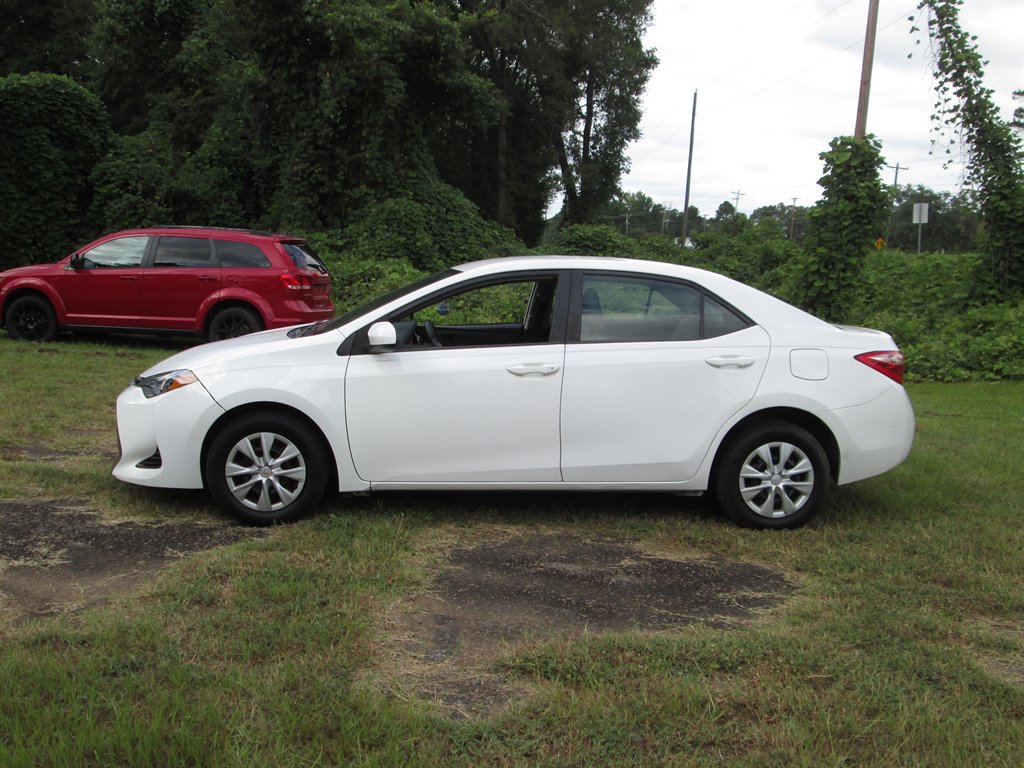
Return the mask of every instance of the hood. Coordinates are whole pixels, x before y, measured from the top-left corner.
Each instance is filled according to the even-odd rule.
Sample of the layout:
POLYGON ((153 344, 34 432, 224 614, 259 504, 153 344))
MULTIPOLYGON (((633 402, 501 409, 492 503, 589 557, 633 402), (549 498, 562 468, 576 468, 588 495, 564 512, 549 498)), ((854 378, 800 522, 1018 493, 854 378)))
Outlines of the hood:
POLYGON ((0 271, 0 281, 24 276, 27 277, 37 277, 62 272, 65 266, 64 259, 60 262, 48 264, 39 264, 12 268, 4 271, 0 271))
POLYGON ((161 361, 140 374, 146 376, 181 369, 189 369, 201 378, 204 371, 215 371, 229 363, 233 370, 247 369, 246 359, 251 357, 253 367, 265 367, 278 353, 283 360, 297 345, 302 346, 314 340, 327 341, 333 344, 339 344, 346 338, 339 330, 312 337, 289 338, 288 334, 292 327, 270 330, 226 340, 204 344, 185 350, 161 361))

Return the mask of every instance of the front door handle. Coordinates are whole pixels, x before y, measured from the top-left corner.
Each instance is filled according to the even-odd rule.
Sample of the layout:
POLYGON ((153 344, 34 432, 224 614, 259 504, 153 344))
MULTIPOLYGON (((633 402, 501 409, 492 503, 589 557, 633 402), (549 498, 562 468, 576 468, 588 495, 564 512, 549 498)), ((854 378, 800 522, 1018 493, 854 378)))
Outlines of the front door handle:
POLYGON ((530 363, 511 366, 506 370, 516 376, 523 376, 534 375, 547 376, 556 373, 560 368, 559 364, 547 363, 530 363))
POLYGON ((715 368, 724 368, 728 367, 745 368, 750 367, 755 362, 753 358, 745 356, 728 355, 706 358, 706 363, 715 368))

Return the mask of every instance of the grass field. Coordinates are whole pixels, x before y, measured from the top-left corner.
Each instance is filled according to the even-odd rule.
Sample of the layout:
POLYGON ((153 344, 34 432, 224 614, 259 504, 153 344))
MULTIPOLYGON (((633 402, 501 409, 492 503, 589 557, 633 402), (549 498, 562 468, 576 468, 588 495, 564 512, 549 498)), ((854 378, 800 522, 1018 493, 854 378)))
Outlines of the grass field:
MULTIPOLYGON (((0 766, 608 765, 899 766, 1024 766, 1024 509, 1019 488, 1024 446, 1024 383, 910 386, 918 420, 916 445, 906 465, 883 477, 836 489, 826 514, 798 532, 743 531, 718 519, 704 504, 646 495, 404 495, 328 500, 322 514, 262 538, 182 560, 139 595, 100 609, 0 630, 0 766), (446 537, 465 543, 494 526, 525 533, 542 530, 644 542, 652 548, 772 566, 797 584, 783 604, 752 623, 721 629, 699 625, 661 634, 621 633, 528 643, 506 648, 486 671, 528 693, 492 718, 452 719, 434 705, 362 683, 365 671, 382 665, 381 626, 396 604, 427 587, 446 537)), ((211 518, 219 515, 201 496, 158 493, 119 484, 108 475, 116 447, 112 402, 132 376, 171 352, 169 347, 67 341, 41 347, 0 340, 0 499, 79 498, 116 517, 211 518)))

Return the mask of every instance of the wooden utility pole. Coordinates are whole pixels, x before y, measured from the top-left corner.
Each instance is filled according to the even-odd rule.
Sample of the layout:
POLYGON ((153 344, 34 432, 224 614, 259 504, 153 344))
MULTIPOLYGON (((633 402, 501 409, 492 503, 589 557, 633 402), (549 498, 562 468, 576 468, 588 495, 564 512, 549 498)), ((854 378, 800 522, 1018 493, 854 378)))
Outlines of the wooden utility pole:
POLYGON ((687 171, 685 188, 684 211, 682 231, 682 243, 685 247, 688 234, 688 214, 690 194, 693 152, 694 142, 695 119, 697 102, 697 90, 695 90, 693 98, 693 104, 691 120, 691 125, 687 171))
POLYGON ((898 175, 900 170, 909 170, 909 167, 901 166, 898 161, 895 166, 890 165, 886 165, 887 168, 893 169, 895 170, 893 187, 898 187, 898 175))
POLYGON ((854 137, 859 140, 864 140, 866 133, 866 125, 876 33, 879 4, 879 0, 869 0, 869 6, 867 28, 865 40, 859 98, 854 137))

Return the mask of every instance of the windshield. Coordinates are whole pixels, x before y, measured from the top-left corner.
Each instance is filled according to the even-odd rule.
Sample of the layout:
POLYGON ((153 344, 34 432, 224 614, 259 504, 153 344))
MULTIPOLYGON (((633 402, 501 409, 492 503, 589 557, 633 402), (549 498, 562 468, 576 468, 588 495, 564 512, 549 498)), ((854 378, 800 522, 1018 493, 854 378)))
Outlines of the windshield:
POLYGON ((301 329, 297 335, 314 335, 336 329, 405 295, 455 274, 457 274, 457 270, 449 269, 434 274, 387 293, 332 319, 323 321, 301 329))

